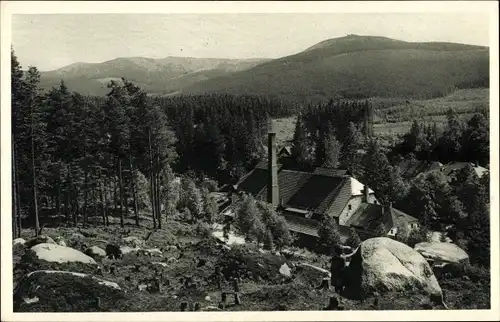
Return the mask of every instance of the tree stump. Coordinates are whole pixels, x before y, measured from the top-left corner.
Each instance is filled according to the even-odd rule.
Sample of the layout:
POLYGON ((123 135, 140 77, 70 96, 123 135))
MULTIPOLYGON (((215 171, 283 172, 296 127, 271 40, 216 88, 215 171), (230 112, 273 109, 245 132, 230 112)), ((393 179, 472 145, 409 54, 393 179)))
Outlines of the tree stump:
POLYGON ((186 310, 188 307, 188 303, 186 302, 181 302, 180 309, 182 312, 186 311, 186 310))
POLYGON ((239 293, 235 293, 234 296, 236 306, 237 305, 241 305, 240 293, 239 295, 239 293))
POLYGON ((201 311, 201 304, 199 302, 195 302, 197 303, 194 303, 194 307, 193 311, 201 311))
POLYGON ((233 279, 233 286, 234 292, 238 293, 239 291, 239 285, 237 279, 235 279, 237 278, 233 279))
POLYGON ((95 308, 98 309, 100 308, 101 304, 101 302, 100 297, 97 297, 95 301, 95 308))
POLYGON ((342 310, 345 308, 341 306, 340 305, 338 298, 335 296, 331 296, 329 300, 329 304, 328 305, 325 309, 326 310, 342 310))
POLYGON ((330 278, 323 278, 320 286, 321 289, 329 289, 330 287, 330 278))
POLYGON ((221 295, 221 302, 225 305, 227 302, 227 293, 223 292, 221 295))

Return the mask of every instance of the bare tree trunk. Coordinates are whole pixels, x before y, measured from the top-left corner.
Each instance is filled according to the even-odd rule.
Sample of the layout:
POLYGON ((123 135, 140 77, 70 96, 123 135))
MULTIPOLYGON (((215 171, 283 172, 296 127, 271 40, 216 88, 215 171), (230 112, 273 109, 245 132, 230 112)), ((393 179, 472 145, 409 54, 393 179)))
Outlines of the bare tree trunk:
POLYGON ((33 104, 31 104, 31 153, 33 184, 33 199, 34 203, 35 225, 35 236, 39 236, 40 225, 39 220, 38 208, 37 187, 36 173, 35 160, 35 153, 34 148, 35 150, 34 137, 34 126, 33 115, 34 111, 33 104))
POLYGON ((157 169, 155 178, 155 182, 156 190, 155 188, 156 194, 156 203, 158 218, 158 228, 162 229, 162 217, 161 213, 160 194, 160 189, 159 170, 159 155, 157 151, 157 169))
POLYGON ((88 195, 88 186, 87 188, 88 182, 88 174, 86 169, 85 172, 84 178, 85 176, 84 183, 84 196, 83 215, 83 226, 86 227, 87 223, 87 205, 88 199, 87 201, 88 195))
POLYGON ((136 226, 139 226, 140 225, 139 220, 138 209, 136 193, 136 186, 135 177, 132 164, 132 160, 130 157, 129 160, 130 171, 131 181, 131 189, 133 197, 134 207, 134 212, 136 224, 136 226))
MULTIPOLYGON (((125 174, 123 178, 124 183, 122 185, 123 192, 124 208, 125 217, 128 218, 129 214, 128 192, 129 192, 127 188, 127 177, 125 174)), ((123 169, 122 171, 124 171, 123 169)), ((125 171, 126 173, 126 170, 125 171)))
POLYGON ((119 183, 120 203, 120 224, 121 228, 124 228, 124 222, 123 203, 124 193, 123 189, 122 172, 122 163, 121 158, 118 158, 118 165, 119 183))
POLYGON ((13 234, 13 238, 17 238, 18 234, 18 229, 17 224, 18 226, 18 221, 19 211, 17 205, 17 191, 16 186, 17 184, 15 159, 14 142, 12 139, 12 192, 13 198, 12 203, 13 214, 12 212, 13 234))
POLYGON ((156 211, 154 193, 154 183, 153 164, 153 160, 151 142, 151 129, 148 129, 148 136, 150 163, 150 189, 151 203, 153 219, 153 228, 155 229, 157 228, 156 217, 156 211))
POLYGON ((58 219, 60 222, 61 210, 61 187, 62 183, 59 174, 59 177, 57 187, 56 207, 56 211, 58 219))
POLYGON ((108 221, 106 213, 106 199, 105 186, 103 182, 104 178, 103 180, 100 180, 101 202, 102 206, 102 210, 103 224, 106 226, 108 226, 108 221))
POLYGON ((70 190, 66 191, 65 210, 65 215, 66 223, 70 222, 69 221, 69 203, 70 198, 69 194, 70 192, 68 191, 70 190))

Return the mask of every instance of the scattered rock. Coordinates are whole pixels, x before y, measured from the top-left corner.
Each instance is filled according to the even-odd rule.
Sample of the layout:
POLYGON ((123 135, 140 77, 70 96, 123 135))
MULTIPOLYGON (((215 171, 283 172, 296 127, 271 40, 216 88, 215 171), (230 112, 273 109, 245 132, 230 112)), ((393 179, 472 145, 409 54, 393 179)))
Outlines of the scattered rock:
POLYGON ((55 237, 54 241, 55 239, 55 241, 58 245, 66 247, 67 245, 63 238, 60 236, 56 236, 58 237, 55 237))
POLYGON ((378 237, 365 240, 360 246, 352 258, 351 264, 346 270, 344 279, 342 281, 345 288, 345 294, 352 297, 365 297, 375 291, 381 293, 391 291, 420 291, 427 294, 441 296, 442 292, 440 287, 427 261, 416 251, 407 245, 385 237, 378 237))
POLYGON ((167 263, 176 263, 179 261, 175 258, 173 257, 169 257, 171 258, 168 258, 167 263))
POLYGON ((48 236, 42 235, 43 236, 36 237, 26 242, 25 245, 28 248, 30 248, 36 245, 41 244, 56 244, 56 243, 52 238, 48 236))
POLYGON ((13 240, 13 245, 25 245, 26 242, 25 239, 21 238, 17 238, 13 240))
POLYGON ((136 248, 140 248, 145 246, 145 241, 142 239, 135 236, 130 236, 122 238, 122 240, 126 246, 130 246, 136 248))
POLYGON ((169 246, 165 246, 164 249, 164 250, 168 252, 169 251, 174 251, 178 250, 178 247, 174 245, 167 245, 169 246))
POLYGON ((207 295, 205 298, 205 301, 211 301, 211 297, 207 295))
POLYGON ((306 270, 310 270, 316 272, 325 277, 330 278, 331 278, 331 272, 326 269, 316 266, 306 263, 301 263, 297 265, 306 270))
POLYGON ((65 263, 70 262, 80 262, 80 263, 97 265, 96 261, 92 258, 79 251, 72 248, 62 246, 55 244, 44 243, 33 246, 32 249, 35 253, 38 258, 49 262, 65 263))
POLYGON ((101 248, 97 246, 93 246, 88 248, 83 252, 87 255, 95 259, 106 257, 106 251, 101 248))
POLYGON ((139 291, 143 291, 147 290, 148 286, 149 285, 143 284, 142 284, 138 285, 138 287, 139 291))
POLYGON ((39 298, 40 297, 36 296, 32 298, 25 298, 23 299, 26 304, 30 304, 39 302, 39 298))
POLYGON ((69 239, 74 240, 81 240, 86 238, 83 234, 76 232, 70 235, 69 239))
POLYGON ((421 254, 424 258, 439 262, 444 262, 458 264, 464 264, 469 262, 469 257, 467 253, 462 249, 455 244, 446 242, 423 242, 415 245, 414 249, 421 254))
POLYGON ((215 306, 209 305, 211 306, 207 306, 203 308, 202 307, 202 311, 221 311, 221 309, 215 306))
POLYGON ((150 249, 142 249, 142 251, 145 255, 150 256, 154 255, 163 256, 163 254, 161 250, 157 248, 154 248, 150 249))
POLYGON ((285 263, 280 267, 279 272, 280 274, 286 277, 291 277, 291 270, 287 264, 285 263))
POLYGON ((158 265, 164 267, 168 267, 168 264, 167 263, 159 262, 153 262, 150 264, 154 265, 158 265))
POLYGON ((116 306, 116 302, 124 297, 125 293, 117 283, 104 280, 83 273, 64 271, 40 270, 29 273, 24 276, 14 291, 14 312, 35 312, 46 311, 49 307, 52 311, 59 312, 68 311, 75 312, 110 311, 116 306), (97 309, 93 300, 96 296, 100 298, 101 302, 99 308, 97 309))
POLYGON ((141 250, 141 248, 137 247, 133 248, 129 246, 122 246, 118 249, 120 249, 122 255, 124 255, 133 252, 137 252, 141 250))

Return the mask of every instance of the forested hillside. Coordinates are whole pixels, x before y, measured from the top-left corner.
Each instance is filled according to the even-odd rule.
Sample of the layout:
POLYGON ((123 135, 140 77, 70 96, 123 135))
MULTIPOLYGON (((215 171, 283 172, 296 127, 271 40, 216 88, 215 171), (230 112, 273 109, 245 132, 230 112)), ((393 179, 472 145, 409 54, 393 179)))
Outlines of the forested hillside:
POLYGON ((300 53, 263 63, 247 70, 197 83, 183 90, 187 93, 206 92, 243 93, 274 95, 300 101, 316 101, 327 100, 333 97, 354 98, 385 97, 417 98, 422 99, 443 96, 458 88, 488 87, 489 73, 489 59, 488 48, 484 47, 449 43, 412 43, 380 37, 350 35, 343 37, 324 41, 300 53))
POLYGON ((53 71, 41 72, 40 87, 47 90, 54 86, 58 86, 63 79, 70 91, 76 91, 85 95, 97 95, 101 96, 107 94, 107 83, 112 80, 119 81, 123 77, 144 89, 148 93, 160 95, 176 93, 183 88, 208 79, 222 76, 250 68, 267 60, 265 59, 211 59, 183 57, 169 57, 161 59, 156 59, 140 57, 129 57, 125 58, 118 58, 100 63, 76 63, 53 71))
POLYGON ((154 194, 159 195, 171 168, 179 173, 188 173, 195 178, 211 178, 223 183, 234 182, 263 157, 263 145, 269 118, 295 114, 298 107, 279 100, 253 96, 219 94, 165 98, 151 98, 139 87, 124 79, 119 82, 110 81, 106 97, 86 96, 70 91, 63 81, 46 93, 41 92, 39 86, 40 73, 33 66, 24 74, 19 64, 13 55, 13 99, 12 128, 13 134, 14 186, 20 213, 29 214, 32 219, 37 208, 54 208, 57 214, 73 214, 75 220, 92 209, 97 212, 97 204, 120 203, 120 211, 128 212, 129 201, 133 200, 137 212, 138 193, 147 187, 147 181, 153 188, 154 194))

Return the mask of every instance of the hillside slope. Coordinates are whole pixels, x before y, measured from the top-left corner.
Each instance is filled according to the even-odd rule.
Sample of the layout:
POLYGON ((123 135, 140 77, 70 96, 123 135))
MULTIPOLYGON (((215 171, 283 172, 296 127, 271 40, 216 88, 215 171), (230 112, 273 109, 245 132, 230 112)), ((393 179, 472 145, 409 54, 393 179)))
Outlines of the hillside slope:
POLYGON ((237 71, 241 71, 252 67, 267 60, 259 59, 238 60, 234 59, 211 59, 184 57, 169 57, 161 59, 155 59, 140 57, 116 58, 102 63, 77 63, 52 71, 41 73, 41 89, 49 89, 54 86, 58 86, 63 79, 71 91, 77 91, 84 94, 104 95, 107 91, 107 84, 111 80, 123 77, 135 83, 143 88, 149 93, 165 94, 175 92, 185 87, 210 78, 224 76, 237 71))
POLYGON ((346 97, 398 97, 427 98, 441 96, 449 92, 455 87, 466 88, 483 86, 488 87, 489 71, 489 51, 487 47, 448 43, 412 43, 381 37, 348 35, 343 37, 324 41, 297 54, 266 62, 247 70, 200 82, 184 89, 184 93, 218 92, 278 95, 301 101, 326 99, 337 96, 346 97))

